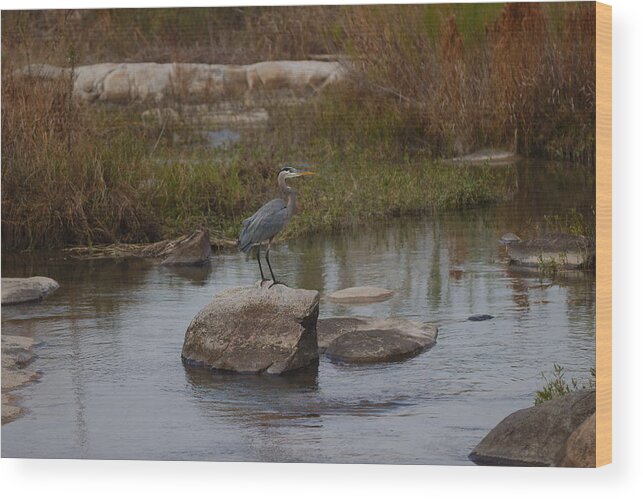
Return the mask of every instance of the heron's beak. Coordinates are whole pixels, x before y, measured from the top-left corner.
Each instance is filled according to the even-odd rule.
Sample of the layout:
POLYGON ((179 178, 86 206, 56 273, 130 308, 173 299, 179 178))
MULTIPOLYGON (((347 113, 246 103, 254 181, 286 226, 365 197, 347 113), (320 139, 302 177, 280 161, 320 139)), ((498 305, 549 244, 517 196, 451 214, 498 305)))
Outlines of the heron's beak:
POLYGON ((305 171, 303 172, 298 172, 299 177, 300 176, 313 175, 317 174, 314 172, 305 171))

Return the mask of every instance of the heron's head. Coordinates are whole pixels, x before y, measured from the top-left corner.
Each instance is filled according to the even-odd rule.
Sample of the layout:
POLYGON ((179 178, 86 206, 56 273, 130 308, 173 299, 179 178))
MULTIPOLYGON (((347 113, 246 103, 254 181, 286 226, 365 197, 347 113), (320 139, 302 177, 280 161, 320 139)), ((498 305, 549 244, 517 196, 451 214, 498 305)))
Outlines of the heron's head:
POLYGON ((293 178, 310 175, 315 175, 315 172, 297 170, 296 168, 289 166, 284 166, 280 171, 280 175, 283 175, 284 178, 293 178))

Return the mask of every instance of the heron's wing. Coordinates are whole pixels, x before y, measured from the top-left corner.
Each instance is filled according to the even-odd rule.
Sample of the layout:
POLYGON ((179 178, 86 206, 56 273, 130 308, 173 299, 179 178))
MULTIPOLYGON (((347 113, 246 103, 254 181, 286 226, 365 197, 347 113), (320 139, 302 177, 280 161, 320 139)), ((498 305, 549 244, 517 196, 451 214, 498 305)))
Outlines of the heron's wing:
POLYGON ((254 214, 243 221, 243 228, 239 237, 239 248, 243 251, 247 251, 253 245, 269 239, 278 233, 283 227, 287 220, 287 205, 282 199, 278 198, 270 201, 264 205, 254 214))

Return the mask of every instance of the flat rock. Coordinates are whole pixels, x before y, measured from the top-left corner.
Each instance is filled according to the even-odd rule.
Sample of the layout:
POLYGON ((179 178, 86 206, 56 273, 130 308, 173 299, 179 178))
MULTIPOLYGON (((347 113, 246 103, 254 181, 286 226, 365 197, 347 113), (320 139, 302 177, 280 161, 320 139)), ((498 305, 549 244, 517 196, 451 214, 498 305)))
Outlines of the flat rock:
POLYGON ((359 287, 355 287, 347 288, 333 292, 327 296, 330 301, 337 303, 355 304, 362 303, 371 303, 388 300, 394 293, 391 291, 383 288, 367 286, 361 286, 359 287))
POLYGON ((186 363, 216 369, 246 373, 262 373, 277 374, 305 367, 317 361, 318 357, 317 342, 317 320, 319 309, 319 293, 315 291, 289 288, 280 284, 272 287, 255 285, 228 289, 215 296, 211 303, 199 312, 187 329, 181 356, 186 363))
POLYGON ((161 263, 163 265, 176 266, 203 265, 208 262, 212 253, 208 230, 197 230, 186 239, 180 242, 161 263))
POLYGON ((596 416, 595 413, 589 417, 571 434, 566 443, 562 457, 558 465, 566 467, 580 467, 584 468, 596 466, 596 416))
POLYGON ((412 357, 426 350, 435 344, 437 336, 437 329, 434 325, 415 322, 400 318, 344 317, 336 317, 318 320, 318 341, 320 352, 325 354, 332 361, 344 363, 374 363, 398 361, 412 357))
POLYGON ((522 158, 519 155, 511 151, 496 150, 490 149, 485 149, 466 155, 453 158, 450 160, 455 163, 478 164, 485 164, 487 163, 495 165, 504 165, 511 164, 522 158))
POLYGON ((59 288, 59 284, 54 280, 50 278, 39 276, 26 278, 2 278, 1 283, 2 287, 1 300, 2 305, 8 305, 41 300, 46 296, 59 288))
POLYGON ((517 242, 507 246, 507 251, 513 265, 524 267, 541 268, 552 267, 569 270, 595 267, 595 245, 593 241, 583 236, 556 233, 530 240, 517 242))
POLYGON ((520 237, 513 233, 509 232, 502 235, 498 242, 502 244, 513 244, 521 241, 520 237))
POLYGON ((15 72, 15 76, 45 79, 71 79, 74 97, 90 102, 124 103, 137 101, 160 103, 181 96, 183 100, 208 103, 241 96, 250 97, 254 95, 268 92, 272 95, 287 95, 308 96, 316 94, 326 87, 345 80, 346 69, 342 63, 335 61, 297 60, 293 61, 266 61, 245 65, 202 64, 196 63, 163 63, 143 62, 105 63, 77 66, 72 69, 42 64, 27 65, 15 72))
POLYGON ((566 395, 510 414, 488 433, 468 456, 475 464, 510 466, 557 466, 565 446, 572 433, 590 416, 595 412, 596 395, 594 390, 579 390, 566 395))

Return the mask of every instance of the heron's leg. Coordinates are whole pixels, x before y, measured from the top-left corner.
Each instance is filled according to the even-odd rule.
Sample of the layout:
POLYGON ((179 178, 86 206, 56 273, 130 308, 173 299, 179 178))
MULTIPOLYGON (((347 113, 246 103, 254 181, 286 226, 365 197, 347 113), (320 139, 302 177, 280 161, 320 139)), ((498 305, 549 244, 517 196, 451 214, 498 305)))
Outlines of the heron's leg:
POLYGON ((261 281, 260 286, 267 280, 264 275, 263 270, 261 265, 260 256, 261 243, 259 243, 257 247, 257 260, 260 270, 262 280, 261 281))
POLYGON ((272 283, 269 287, 270 288, 276 284, 279 284, 286 285, 286 284, 282 282, 277 280, 271 267, 271 265, 269 259, 270 246, 271 246, 272 239, 268 240, 268 245, 265 256, 272 278, 273 282, 272 283))

